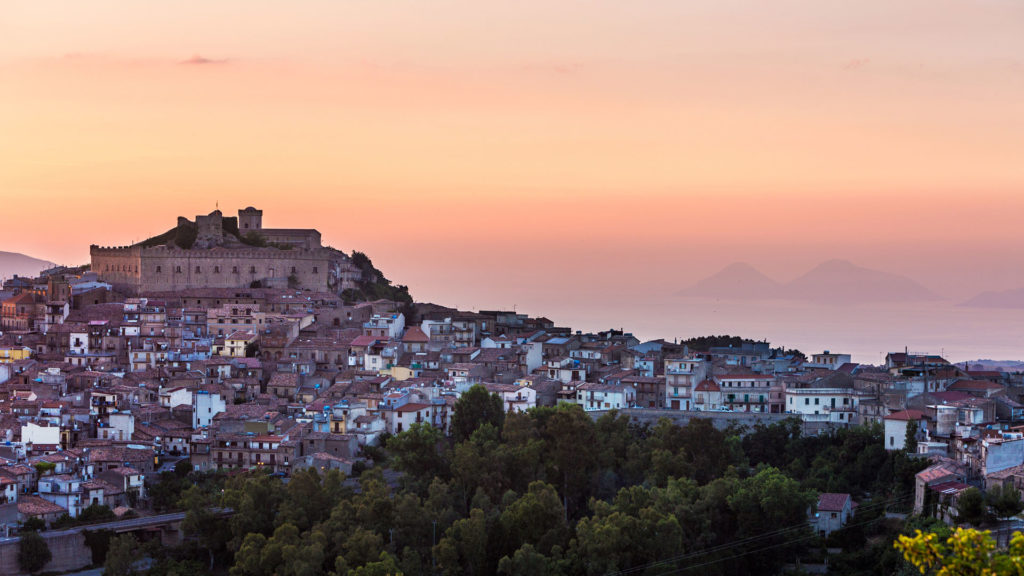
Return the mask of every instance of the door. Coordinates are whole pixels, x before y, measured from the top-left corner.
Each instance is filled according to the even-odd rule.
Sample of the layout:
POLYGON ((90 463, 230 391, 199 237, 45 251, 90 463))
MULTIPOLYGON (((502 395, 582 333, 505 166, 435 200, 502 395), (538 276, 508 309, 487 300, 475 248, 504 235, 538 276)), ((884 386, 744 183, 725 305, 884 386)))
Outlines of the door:
POLYGON ((678 410, 680 409, 680 405, 678 400, 672 400, 671 404, 671 408, 674 410, 678 410))

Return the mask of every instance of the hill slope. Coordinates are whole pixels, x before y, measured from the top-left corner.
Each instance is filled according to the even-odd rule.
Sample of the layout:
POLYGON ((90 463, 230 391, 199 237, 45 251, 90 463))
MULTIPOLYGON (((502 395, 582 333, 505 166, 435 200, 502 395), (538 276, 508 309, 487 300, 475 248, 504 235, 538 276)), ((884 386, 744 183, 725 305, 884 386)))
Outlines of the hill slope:
POLYGON ((10 252, 0 252, 0 278, 9 278, 15 275, 29 277, 35 277, 43 270, 53 267, 54 263, 31 257, 23 254, 10 252))

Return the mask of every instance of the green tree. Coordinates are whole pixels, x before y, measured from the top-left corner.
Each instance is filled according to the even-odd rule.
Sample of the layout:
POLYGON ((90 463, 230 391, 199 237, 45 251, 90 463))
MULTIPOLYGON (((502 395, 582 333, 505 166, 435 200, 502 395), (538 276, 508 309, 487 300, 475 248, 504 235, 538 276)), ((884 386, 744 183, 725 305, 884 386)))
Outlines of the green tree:
POLYGON ((482 385, 474 385, 459 397, 455 404, 451 422, 451 434, 457 442, 469 439, 473 433, 483 424, 488 423, 500 431, 504 422, 505 414, 502 399, 496 394, 491 394, 482 385))
POLYGON ((986 497, 989 505, 996 517, 1001 519, 1017 515, 1024 509, 1024 503, 1022 501, 1020 492, 1013 486, 1008 484, 1001 484, 995 486, 987 492, 986 497))
POLYGON ((899 536, 893 546, 923 574, 934 574, 945 576, 1017 575, 1024 570, 1024 536, 1019 532, 1014 533, 1005 552, 996 550, 996 544, 988 531, 958 528, 945 542, 935 533, 923 533, 918 529, 915 536, 899 536))
POLYGON ((30 530, 22 534, 20 539, 18 553, 18 563, 21 569, 30 573, 34 573, 42 569, 52 558, 52 554, 44 538, 36 531, 30 530))
POLYGON ((112 538, 109 547, 104 564, 104 576, 129 576, 135 573, 133 566, 135 562, 139 559, 138 542, 132 534, 126 534, 112 538))
POLYGON ((562 494, 567 513, 579 512, 589 497, 589 482, 597 461, 598 449, 586 449, 595 446, 595 424, 579 404, 560 403, 556 408, 536 409, 534 413, 541 421, 542 435, 547 449, 548 476, 549 482, 562 487, 562 494))
POLYGON ((401 572, 394 557, 383 550, 376 561, 370 562, 353 570, 349 574, 352 576, 399 576, 401 572))
POLYGON ((568 539, 569 532, 560 498, 555 488, 549 484, 538 481, 530 484, 528 492, 517 499, 505 508, 500 517, 500 524, 504 532, 506 545, 513 549, 523 543, 533 545, 542 554, 548 553, 555 545, 564 545, 568 539))
POLYGON ((388 439, 387 448, 394 459, 394 467, 407 475, 407 481, 418 490, 426 488, 434 477, 446 476, 446 464, 444 459, 438 451, 438 446, 443 438, 441 431, 426 423, 414 423, 406 430, 388 439))
POLYGON ((110 543, 115 533, 110 530, 98 530, 94 531, 86 529, 82 531, 86 546, 90 548, 92 561, 93 565, 101 565, 105 562, 110 543))
POLYGON ((211 508, 213 503, 212 498, 197 485, 193 485, 183 493, 179 506, 186 511, 181 527, 186 535, 195 538, 197 544, 209 554, 209 569, 213 570, 216 554, 224 549, 226 544, 231 539, 231 532, 226 522, 221 518, 214 514, 211 508))
POLYGON ((551 573, 548 558, 541 554, 531 545, 527 543, 517 550, 511 557, 505 556, 499 561, 497 573, 502 576, 547 576, 551 573))
POLYGON ((488 573, 487 567, 488 549, 488 523, 484 510, 473 507, 468 518, 464 518, 454 523, 446 532, 445 536, 437 546, 436 552, 438 565, 444 575, 467 574, 473 576, 477 576, 488 573))
POLYGON ((912 419, 907 422, 905 437, 905 451, 909 454, 915 454, 918 450, 917 434, 919 429, 919 423, 915 420, 912 419))
POLYGON ((978 488, 972 487, 960 493, 957 499, 957 518, 959 522, 965 522, 974 525, 979 525, 985 521, 987 516, 984 496, 978 488))

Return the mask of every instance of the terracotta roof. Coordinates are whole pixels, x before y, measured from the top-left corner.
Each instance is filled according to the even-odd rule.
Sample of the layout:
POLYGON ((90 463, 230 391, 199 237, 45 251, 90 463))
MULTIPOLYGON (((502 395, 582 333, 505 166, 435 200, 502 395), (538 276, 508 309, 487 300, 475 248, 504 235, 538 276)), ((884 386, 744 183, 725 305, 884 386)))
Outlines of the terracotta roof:
POLYGON ((397 408, 396 411, 402 413, 414 412, 430 408, 431 406, 428 404, 413 403, 409 403, 404 405, 397 408))
POLYGON ((406 332, 402 339, 403 342, 428 343, 430 338, 418 327, 414 326, 406 330, 406 332))
POLYGON ((27 495, 21 495, 17 502, 18 512, 23 515, 32 516, 36 516, 48 514, 56 514, 68 512, 65 508, 37 496, 27 495))
POLYGON ((913 409, 909 409, 892 413, 884 417, 887 420, 900 420, 905 421, 916 420, 920 420, 926 416, 923 411, 913 409))
POLYGON ((700 392, 704 391, 709 392, 715 392, 720 391, 720 387, 714 381, 710 379, 706 379, 698 384, 695 388, 695 391, 700 392))
POLYGON ((842 511, 845 507, 848 501, 852 502, 849 494, 842 493, 822 493, 819 498, 817 507, 818 511, 842 511))

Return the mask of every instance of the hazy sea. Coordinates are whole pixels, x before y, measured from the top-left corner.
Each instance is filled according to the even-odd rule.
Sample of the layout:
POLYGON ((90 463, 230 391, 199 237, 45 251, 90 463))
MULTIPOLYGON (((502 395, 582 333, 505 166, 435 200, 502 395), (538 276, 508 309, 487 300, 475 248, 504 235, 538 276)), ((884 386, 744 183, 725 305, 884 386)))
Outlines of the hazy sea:
POLYGON ((663 298, 617 298, 603 304, 588 302, 564 302, 551 311, 551 318, 559 324, 586 330, 599 330, 624 327, 643 340, 658 338, 671 339, 713 334, 731 334, 757 339, 767 339, 773 344, 799 349, 808 354, 825 350, 852 354, 854 362, 881 364, 887 352, 905 350, 942 354, 952 362, 977 359, 1024 360, 1024 310, 965 308, 946 302, 902 304, 825 304, 791 301, 729 301, 710 299, 667 297, 663 298))

